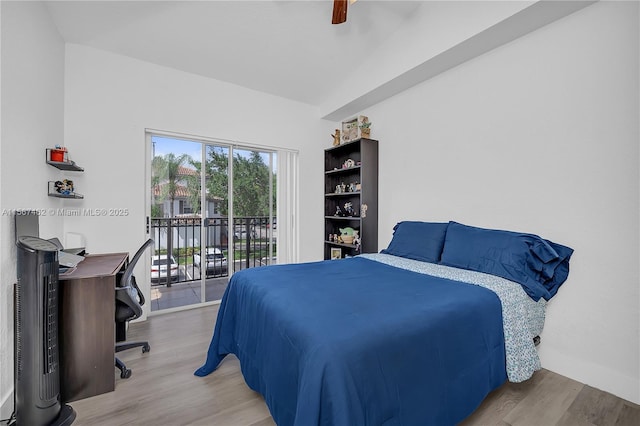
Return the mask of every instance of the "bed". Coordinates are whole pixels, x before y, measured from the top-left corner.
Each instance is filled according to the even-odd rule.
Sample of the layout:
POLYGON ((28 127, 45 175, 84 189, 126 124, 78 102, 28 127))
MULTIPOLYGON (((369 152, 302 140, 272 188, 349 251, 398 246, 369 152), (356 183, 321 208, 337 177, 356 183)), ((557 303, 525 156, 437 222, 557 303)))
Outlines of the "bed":
POLYGON ((543 329, 545 303, 555 294, 568 275, 568 262, 573 250, 533 235, 470 227, 457 223, 404 222, 397 224, 390 245, 380 253, 364 254, 353 258, 249 269, 233 274, 222 300, 205 364, 194 373, 200 377, 212 373, 228 354, 237 355, 247 386, 262 394, 277 425, 373 425, 456 424, 472 413, 489 393, 507 380, 520 383, 541 367, 533 340, 543 329))

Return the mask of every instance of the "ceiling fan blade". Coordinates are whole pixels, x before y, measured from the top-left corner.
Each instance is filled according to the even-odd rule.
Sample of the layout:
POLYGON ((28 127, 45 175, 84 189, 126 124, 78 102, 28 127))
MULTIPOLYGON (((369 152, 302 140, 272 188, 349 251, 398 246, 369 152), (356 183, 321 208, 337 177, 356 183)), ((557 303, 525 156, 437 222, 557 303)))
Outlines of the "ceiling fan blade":
POLYGON ((347 14, 348 0, 334 0, 333 12, 332 19, 332 24, 338 24, 346 22, 347 14))

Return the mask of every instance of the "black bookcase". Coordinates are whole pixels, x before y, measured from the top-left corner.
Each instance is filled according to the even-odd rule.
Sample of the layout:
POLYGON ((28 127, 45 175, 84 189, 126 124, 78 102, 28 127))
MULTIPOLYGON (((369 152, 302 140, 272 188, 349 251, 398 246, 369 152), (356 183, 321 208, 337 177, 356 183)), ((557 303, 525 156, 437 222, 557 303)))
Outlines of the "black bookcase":
POLYGON ((331 147, 325 150, 325 194, 324 259, 330 259, 340 257, 353 256, 362 253, 374 253, 378 251, 378 141, 364 138, 331 147), (360 238, 360 245, 353 244, 347 237, 346 241, 333 237, 342 235, 340 230, 348 227, 357 230, 360 238))

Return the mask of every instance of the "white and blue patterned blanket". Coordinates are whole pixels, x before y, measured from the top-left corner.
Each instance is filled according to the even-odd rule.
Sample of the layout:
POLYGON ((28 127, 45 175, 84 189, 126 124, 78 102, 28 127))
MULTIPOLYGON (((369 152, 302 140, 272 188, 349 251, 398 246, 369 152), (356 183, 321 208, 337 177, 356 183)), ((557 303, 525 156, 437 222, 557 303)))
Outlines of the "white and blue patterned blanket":
POLYGON ((529 379, 533 373, 541 368, 540 360, 532 338, 541 333, 544 325, 546 301, 541 298, 537 303, 528 296, 520 285, 506 279, 489 274, 420 261, 379 253, 375 254, 363 254, 358 256, 400 268, 434 276, 477 285, 491 290, 497 294, 502 304, 503 322, 506 357, 506 368, 509 381, 517 383, 529 379))

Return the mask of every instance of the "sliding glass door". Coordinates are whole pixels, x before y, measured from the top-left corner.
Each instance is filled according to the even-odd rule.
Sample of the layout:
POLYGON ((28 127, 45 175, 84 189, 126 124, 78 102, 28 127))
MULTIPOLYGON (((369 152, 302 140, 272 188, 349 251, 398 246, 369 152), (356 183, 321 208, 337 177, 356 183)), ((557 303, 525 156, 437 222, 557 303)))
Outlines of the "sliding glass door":
POLYGON ((226 288, 229 276, 238 270, 277 263, 277 152, 263 149, 255 149, 212 141, 150 133, 151 149, 151 214, 149 220, 150 237, 155 240, 151 268, 151 311, 171 309, 220 300, 226 288))

